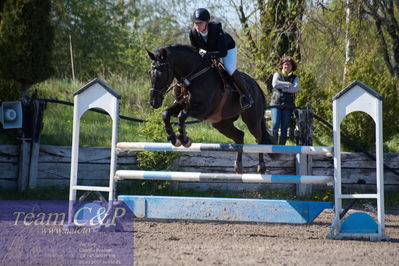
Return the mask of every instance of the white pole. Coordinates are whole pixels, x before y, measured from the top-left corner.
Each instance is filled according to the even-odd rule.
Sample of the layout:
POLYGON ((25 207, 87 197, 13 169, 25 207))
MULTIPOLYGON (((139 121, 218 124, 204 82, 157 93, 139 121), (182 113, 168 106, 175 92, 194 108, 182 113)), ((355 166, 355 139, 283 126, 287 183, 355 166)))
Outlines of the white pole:
POLYGON ((377 108, 376 113, 375 121, 376 141, 376 161, 377 191, 378 199, 377 197, 378 220, 378 232, 380 239, 384 237, 384 215, 385 211, 384 208, 384 184, 383 161, 383 128, 382 107, 382 103, 379 99, 375 107, 377 108))
POLYGON ((75 80, 74 67, 73 52, 71 37, 70 33, 69 35, 69 39, 70 53, 71 66, 72 76, 72 80, 75 80))
POLYGON ((114 199, 115 189, 115 180, 114 178, 116 170, 117 160, 117 153, 116 148, 118 140, 119 115, 119 102, 120 101, 116 100, 116 105, 114 108, 115 113, 113 117, 112 132, 111 154, 110 170, 109 189, 110 187, 109 196, 109 202, 116 199, 114 199))
POLYGON ((340 127, 341 119, 340 114, 338 108, 338 104, 339 98, 338 100, 334 100, 333 105, 333 135, 334 157, 334 188, 335 210, 335 216, 333 224, 334 229, 337 233, 340 230, 341 224, 340 214, 342 210, 342 201, 341 197, 342 193, 341 184, 341 167, 340 136, 340 127))
POLYGON ((79 145, 80 123, 80 110, 79 97, 75 95, 74 103, 73 126, 72 144, 71 155, 71 163, 70 182, 69 205, 68 224, 72 224, 73 205, 76 198, 77 191, 73 188, 77 185, 78 161, 79 153, 79 145))

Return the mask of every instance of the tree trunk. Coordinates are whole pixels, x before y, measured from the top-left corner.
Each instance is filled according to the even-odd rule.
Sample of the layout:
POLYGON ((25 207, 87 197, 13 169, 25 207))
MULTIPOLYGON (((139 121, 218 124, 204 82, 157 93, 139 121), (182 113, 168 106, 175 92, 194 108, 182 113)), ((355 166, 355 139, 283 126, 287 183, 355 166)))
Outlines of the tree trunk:
POLYGON ((343 84, 345 84, 349 65, 352 59, 353 50, 352 37, 351 30, 351 26, 353 14, 353 5, 350 0, 346 0, 346 18, 345 39, 345 59, 343 75, 343 84))
POLYGON ((374 19, 376 28, 375 28, 380 44, 385 63, 391 75, 392 76, 399 80, 399 29, 398 16, 396 11, 395 13, 395 4, 397 9, 399 6, 399 2, 391 0, 375 0, 370 2, 366 1, 365 7, 368 13, 374 19))

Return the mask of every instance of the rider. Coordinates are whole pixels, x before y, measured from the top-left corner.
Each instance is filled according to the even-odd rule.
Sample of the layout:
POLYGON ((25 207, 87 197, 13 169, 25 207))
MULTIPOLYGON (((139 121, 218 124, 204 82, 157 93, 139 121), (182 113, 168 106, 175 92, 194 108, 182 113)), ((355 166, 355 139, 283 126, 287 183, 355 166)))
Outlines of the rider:
POLYGON ((191 29, 189 34, 191 45, 200 50, 201 56, 205 59, 212 59, 221 58, 225 68, 241 92, 240 100, 241 108, 244 110, 250 108, 254 102, 248 90, 246 82, 239 71, 236 68, 237 48, 234 40, 229 34, 223 31, 220 23, 210 22, 210 14, 208 10, 204 8, 197 8, 192 15, 192 20, 195 26, 191 29), (206 50, 203 52, 199 49, 206 50))

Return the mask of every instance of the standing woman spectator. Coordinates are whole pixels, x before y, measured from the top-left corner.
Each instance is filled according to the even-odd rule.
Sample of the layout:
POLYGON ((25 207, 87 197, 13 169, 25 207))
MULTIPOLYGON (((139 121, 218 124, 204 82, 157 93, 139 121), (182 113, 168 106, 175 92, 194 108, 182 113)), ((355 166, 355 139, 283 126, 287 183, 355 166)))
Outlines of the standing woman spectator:
POLYGON ((205 59, 221 59, 226 70, 238 88, 241 95, 240 98, 240 105, 243 110, 250 108, 253 104, 253 100, 248 90, 246 82, 239 71, 236 69, 237 49, 235 42, 231 36, 222 29, 221 23, 210 22, 210 14, 208 10, 204 8, 197 8, 192 15, 192 19, 194 26, 190 31, 189 36, 191 45, 199 50, 201 55, 205 59), (206 51, 202 53, 201 49, 206 51))
POLYGON ((272 84, 273 90, 272 99, 269 105, 279 105, 282 107, 275 107, 271 108, 272 122, 272 128, 273 136, 277 142, 279 129, 280 129, 280 138, 277 144, 285 145, 287 138, 287 134, 289 122, 295 106, 295 93, 299 91, 299 77, 292 73, 297 69, 296 64, 293 58, 285 56, 283 56, 280 61, 278 66, 281 72, 277 72, 273 74, 272 84))

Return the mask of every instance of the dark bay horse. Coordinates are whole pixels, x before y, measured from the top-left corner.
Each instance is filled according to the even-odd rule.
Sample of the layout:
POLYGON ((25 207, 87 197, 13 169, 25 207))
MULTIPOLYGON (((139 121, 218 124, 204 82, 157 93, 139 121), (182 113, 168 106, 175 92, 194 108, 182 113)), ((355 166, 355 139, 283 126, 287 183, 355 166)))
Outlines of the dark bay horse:
MULTIPOLYGON (((267 129, 265 117, 265 97, 257 82, 248 75, 243 73, 254 102, 251 108, 245 110, 241 110, 238 90, 232 90, 232 85, 228 76, 224 75, 227 82, 223 82, 220 72, 209 62, 203 59, 193 47, 179 44, 159 48, 153 52, 147 51, 152 63, 149 72, 151 79, 150 103, 153 108, 158 108, 162 105, 164 97, 173 80, 177 79, 177 83, 174 87, 175 95, 175 103, 165 110, 162 115, 169 141, 176 146, 182 145, 186 147, 190 146, 193 141, 186 135, 185 122, 189 116, 209 123, 221 133, 238 144, 244 144, 244 132, 233 125, 240 115, 258 144, 273 144, 274 140, 267 129), (178 135, 176 136, 170 121, 171 116, 178 117, 178 135), (223 84, 230 84, 228 90, 223 84)), ((242 152, 238 152, 235 163, 235 171, 242 174, 242 152)), ((263 174, 266 169, 262 153, 260 153, 257 171, 263 174)))

